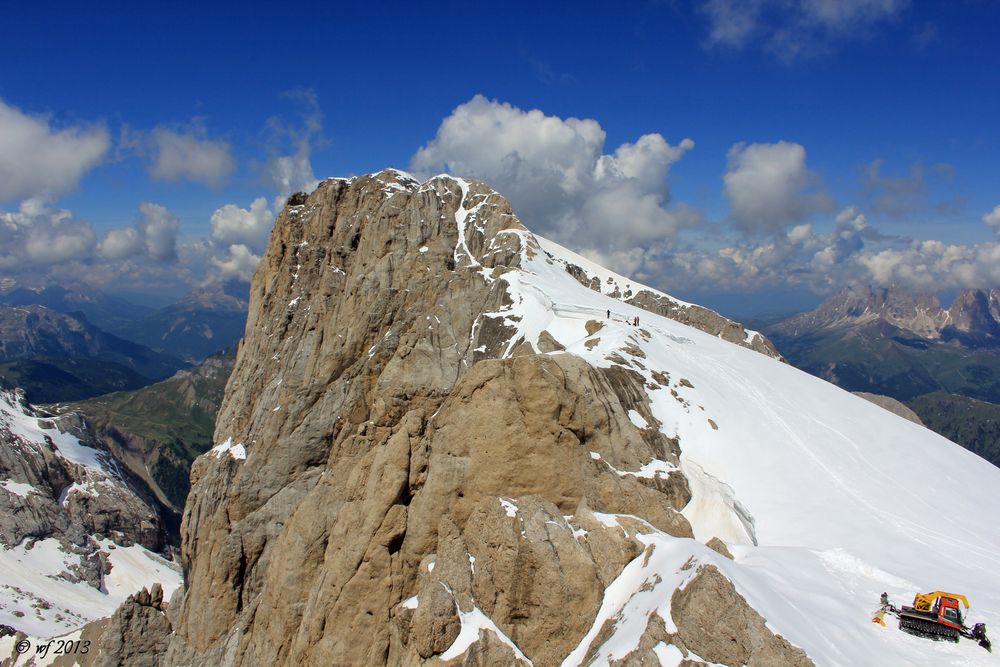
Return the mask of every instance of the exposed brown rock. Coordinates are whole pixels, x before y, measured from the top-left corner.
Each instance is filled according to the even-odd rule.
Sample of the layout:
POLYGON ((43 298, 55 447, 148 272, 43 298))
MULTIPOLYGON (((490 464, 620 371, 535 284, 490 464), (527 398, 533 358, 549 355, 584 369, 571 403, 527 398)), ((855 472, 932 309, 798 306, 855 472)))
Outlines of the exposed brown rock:
POLYGON ((560 343, 547 331, 543 331, 539 336, 536 345, 539 351, 545 353, 564 350, 566 348, 560 343))
POLYGON ((763 334, 755 332, 748 340, 748 334, 743 325, 728 319, 709 309, 691 304, 684 304, 646 290, 641 290, 627 301, 633 305, 691 326, 738 345, 752 349, 768 356, 780 359, 780 355, 772 343, 763 334))
POLYGON ((712 537, 706 544, 706 546, 729 559, 734 561, 734 558, 727 546, 719 537, 712 537))
POLYGON ((671 603, 671 616, 678 629, 676 642, 705 660, 722 664, 752 667, 806 667, 814 664, 801 649, 793 646, 780 635, 775 635, 765 626, 765 621, 734 588, 731 582, 713 566, 701 566, 698 573, 685 587, 674 592, 671 603))
POLYGON ((85 626, 80 640, 89 642, 87 653, 79 652, 62 657, 63 663, 55 662, 56 666, 78 664, 83 667, 158 667, 169 642, 172 629, 171 623, 164 612, 163 593, 159 584, 154 584, 152 591, 144 589, 128 597, 109 619, 101 619, 85 626))

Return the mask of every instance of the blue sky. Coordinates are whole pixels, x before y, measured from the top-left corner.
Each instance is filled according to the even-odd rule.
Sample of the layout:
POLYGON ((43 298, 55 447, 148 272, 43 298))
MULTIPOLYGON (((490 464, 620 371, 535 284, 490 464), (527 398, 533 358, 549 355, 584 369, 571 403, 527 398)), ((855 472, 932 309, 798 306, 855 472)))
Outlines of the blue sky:
POLYGON ((122 284, 177 293, 209 280, 250 274, 282 197, 325 176, 365 173, 392 166, 429 174, 444 168, 486 180, 509 197, 528 227, 674 294, 731 309, 807 303, 854 280, 932 290, 1000 285, 1000 50, 994 39, 1000 8, 985 0, 930 3, 913 0, 709 0, 700 4, 666 0, 612 5, 593 3, 383 3, 372 8, 331 3, 279 9, 263 5, 176 3, 158 10, 117 4, 9 3, 0 12, 0 38, 5 43, 0 94, 0 276, 88 282, 112 292, 122 284))

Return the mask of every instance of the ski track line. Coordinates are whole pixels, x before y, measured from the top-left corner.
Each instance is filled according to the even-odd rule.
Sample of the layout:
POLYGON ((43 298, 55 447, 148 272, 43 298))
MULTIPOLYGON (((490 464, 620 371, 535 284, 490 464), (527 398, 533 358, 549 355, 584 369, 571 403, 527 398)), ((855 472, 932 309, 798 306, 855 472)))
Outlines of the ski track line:
MULTIPOLYGON (((962 532, 976 539, 978 543, 967 542, 963 540, 956 540, 952 537, 947 537, 926 527, 920 527, 924 533, 936 536, 945 544, 960 544, 974 551, 979 552, 989 560, 1000 564, 1000 559, 997 555, 993 545, 983 542, 976 534, 971 532, 966 526, 960 526, 962 532)), ((813 422, 825 428, 847 442, 854 442, 832 426, 813 418, 813 422)), ((917 499, 921 504, 929 509, 937 509, 921 495, 911 493, 907 494, 917 499)), ((890 477, 894 485, 909 491, 908 487, 890 477)), ((912 523, 916 523, 903 517, 899 517, 900 520, 912 523)))
POLYGON ((901 517, 897 517, 882 510, 863 498, 860 493, 844 480, 842 476, 828 465, 802 441, 782 416, 778 414, 755 387, 747 386, 747 392, 760 409, 773 418, 779 427, 787 434, 789 441, 796 445, 798 449, 814 462, 848 495, 861 506, 867 508, 874 514, 878 515, 902 532, 915 539, 901 522, 901 517))

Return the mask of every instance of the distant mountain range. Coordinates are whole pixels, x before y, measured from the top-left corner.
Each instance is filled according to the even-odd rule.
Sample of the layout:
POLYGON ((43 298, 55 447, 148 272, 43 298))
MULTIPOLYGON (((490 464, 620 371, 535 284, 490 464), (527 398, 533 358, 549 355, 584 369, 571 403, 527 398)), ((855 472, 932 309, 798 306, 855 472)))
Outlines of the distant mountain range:
POLYGON ((850 287, 832 296, 811 312, 795 315, 763 329, 789 363, 851 391, 883 394, 908 403, 927 426, 1000 465, 1000 449, 989 425, 978 422, 995 413, 988 406, 1000 403, 1000 289, 962 291, 946 309, 935 296, 915 294, 899 288, 850 287))
POLYGON ((194 290, 176 303, 119 326, 114 331, 117 335, 182 358, 190 362, 197 362, 212 354, 220 352, 233 345, 243 336, 247 316, 249 287, 247 283, 233 281, 214 284, 194 290))
POLYGON ((828 299, 813 311, 794 316, 769 328, 769 333, 787 338, 826 333, 844 332, 874 325, 886 333, 896 328, 909 339, 914 338, 930 342, 951 342, 968 349, 1000 347, 1000 289, 962 291, 947 310, 942 307, 938 298, 932 295, 915 294, 896 287, 885 288, 849 287, 828 299))
POLYGON ((82 313, 63 314, 39 305, 0 308, 0 375, 10 385, 21 386, 33 402, 47 402, 78 399, 118 390, 136 388, 171 375, 187 364, 177 358, 105 332, 90 323, 82 313))
POLYGON ((31 401, 45 403, 80 400, 111 392, 133 390, 170 376, 178 370, 232 347, 243 336, 248 305, 248 284, 234 281, 197 288, 174 304, 158 309, 137 305, 90 288, 68 288, 56 285, 28 286, 6 278, 0 280, 0 383, 23 388, 31 401))
POLYGON ((92 288, 83 289, 79 288, 72 289, 57 285, 48 285, 37 287, 30 287, 9 279, 0 282, 0 306, 9 307, 40 305, 60 313, 83 313, 89 322, 107 331, 114 331, 132 321, 152 314, 156 309, 147 306, 135 304, 92 288))

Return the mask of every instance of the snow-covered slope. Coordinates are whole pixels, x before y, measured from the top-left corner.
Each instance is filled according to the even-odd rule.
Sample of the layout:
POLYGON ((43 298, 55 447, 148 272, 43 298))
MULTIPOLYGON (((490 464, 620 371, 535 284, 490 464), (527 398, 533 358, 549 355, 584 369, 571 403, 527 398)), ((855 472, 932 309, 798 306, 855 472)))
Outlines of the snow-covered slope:
POLYGON ((0 395, 0 550, 0 622, 34 637, 49 637, 62 634, 95 619, 110 615, 126 596, 160 581, 167 595, 180 584, 179 566, 144 547, 159 548, 161 537, 156 511, 129 486, 108 453, 85 445, 65 422, 73 417, 44 418, 25 402, 20 392, 2 391, 0 395))
MULTIPOLYGON (((511 339, 535 343, 545 330, 567 349, 551 354, 576 354, 596 366, 623 365, 644 376, 653 414, 665 435, 680 438, 682 468, 690 480, 694 498, 684 511, 701 543, 716 535, 732 546, 733 562, 695 542, 657 534, 647 538, 654 546, 653 559, 633 562, 609 589, 593 634, 607 618, 617 618, 616 631, 601 649, 605 659, 623 656, 634 647, 648 619, 683 581, 677 570, 690 557, 716 565, 767 620, 770 628, 804 649, 819 665, 988 665, 996 660, 970 640, 955 644, 926 641, 870 622, 883 590, 898 604, 909 604, 917 591, 944 590, 967 595, 973 605, 969 618, 997 628, 1000 623, 1000 526, 994 519, 1000 471, 952 442, 788 365, 586 288, 564 271, 565 263, 580 258, 559 258, 560 247, 515 230, 523 239, 522 270, 503 274, 513 301, 504 323, 519 330, 511 339), (603 326, 589 336, 585 324, 593 319, 603 326), (639 327, 627 323, 638 316, 639 327)), ((575 653, 563 664, 579 664, 575 653)))

